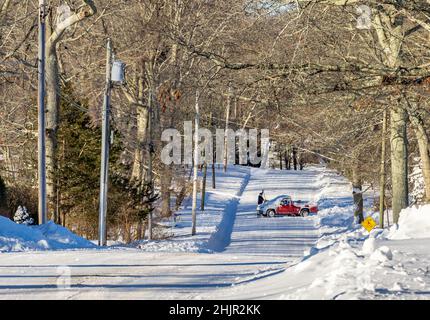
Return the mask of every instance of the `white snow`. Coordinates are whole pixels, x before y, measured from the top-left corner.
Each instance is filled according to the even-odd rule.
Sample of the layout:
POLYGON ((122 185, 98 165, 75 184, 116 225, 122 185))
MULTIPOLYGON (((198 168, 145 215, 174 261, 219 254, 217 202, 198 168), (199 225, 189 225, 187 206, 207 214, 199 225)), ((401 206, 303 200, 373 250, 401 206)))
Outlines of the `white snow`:
MULTIPOLYGON (((127 246, 116 244, 104 250, 88 250, 86 241, 51 223, 41 227, 29 227, 16 224, 0 217, 0 246, 5 253, 0 253, 0 298, 77 299, 322 299, 430 299, 430 239, 428 235, 428 206, 407 209, 402 212, 399 226, 395 229, 384 231, 376 229, 369 233, 354 221, 351 184, 339 174, 322 166, 313 166, 301 171, 286 171, 240 167, 230 167, 226 173, 217 169, 217 189, 211 189, 209 176, 205 213, 198 212, 197 236, 191 237, 191 210, 189 200, 178 213, 176 222, 168 221, 172 238, 158 241, 143 241, 127 246), (256 212, 257 195, 263 188, 268 199, 284 193, 294 198, 317 203, 320 210, 317 216, 303 217, 258 218, 256 212), (63 288, 58 281, 64 278, 64 269, 70 274, 70 288, 63 288), (57 250, 73 247, 77 250, 57 250)), ((377 216, 372 210, 372 194, 364 193, 365 216, 377 216)))
POLYGON ((389 239, 397 240, 406 239, 413 239, 430 238, 430 204, 410 207, 402 210, 400 214, 399 221, 398 225, 393 225, 386 236, 389 239))
MULTIPOLYGON (((237 204, 241 198, 243 191, 249 180, 250 176, 250 169, 246 167, 237 167, 231 166, 226 174, 222 169, 217 169, 216 178, 216 189, 211 189, 211 172, 208 171, 205 211, 197 213, 197 236, 191 237, 192 218, 191 215, 191 199, 186 199, 183 208, 176 213, 176 221, 169 220, 167 224, 171 226, 170 230, 173 237, 169 239, 156 241, 142 241, 134 243, 129 247, 136 247, 142 250, 150 252, 196 252, 205 253, 220 252, 228 245, 229 237, 234 220, 237 204)), ((201 201, 201 194, 198 193, 197 202, 199 205, 201 201)))
POLYGON ((54 222, 50 221, 44 225, 38 226, 29 226, 22 224, 18 224, 4 217, 0 216, 0 252, 40 250, 57 250, 66 249, 89 248, 94 248, 95 246, 90 242, 74 234, 67 229, 55 224, 54 222))

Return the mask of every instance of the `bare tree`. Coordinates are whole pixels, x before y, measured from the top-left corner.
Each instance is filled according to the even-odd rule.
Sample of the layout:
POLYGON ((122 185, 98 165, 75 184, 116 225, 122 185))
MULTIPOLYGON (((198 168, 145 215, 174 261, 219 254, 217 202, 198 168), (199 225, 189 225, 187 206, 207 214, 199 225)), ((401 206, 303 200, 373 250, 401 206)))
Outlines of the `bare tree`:
POLYGON ((64 35, 66 31, 76 24, 94 15, 97 11, 95 4, 92 0, 83 0, 74 13, 61 19, 57 17, 56 25, 52 27, 51 33, 46 42, 46 128, 47 132, 46 149, 47 181, 47 186, 48 210, 51 214, 52 219, 56 222, 60 222, 56 206, 57 188, 57 136, 59 121, 59 109, 61 94, 60 79, 57 52, 57 45, 64 35))

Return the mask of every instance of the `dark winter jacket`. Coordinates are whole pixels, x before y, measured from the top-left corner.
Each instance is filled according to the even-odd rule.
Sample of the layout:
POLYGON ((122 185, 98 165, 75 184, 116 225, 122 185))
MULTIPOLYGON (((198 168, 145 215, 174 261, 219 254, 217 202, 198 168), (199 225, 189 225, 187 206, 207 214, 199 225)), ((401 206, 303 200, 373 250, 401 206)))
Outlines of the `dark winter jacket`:
POLYGON ((264 197, 260 194, 259 193, 258 200, 258 205, 259 205, 263 203, 264 203, 264 197))

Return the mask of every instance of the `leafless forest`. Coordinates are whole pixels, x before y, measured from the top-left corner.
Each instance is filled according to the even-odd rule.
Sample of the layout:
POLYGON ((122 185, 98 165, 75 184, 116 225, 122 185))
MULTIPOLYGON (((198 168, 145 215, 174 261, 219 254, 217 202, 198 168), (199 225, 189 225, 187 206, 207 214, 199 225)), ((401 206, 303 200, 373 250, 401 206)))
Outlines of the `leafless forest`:
MULTIPOLYGON (((110 159, 108 210, 109 239, 123 238, 127 242, 146 237, 149 212, 154 216, 154 237, 169 236, 157 224, 157 219, 171 216, 192 190, 191 167, 164 164, 160 161, 161 133, 166 128, 182 129, 185 121, 193 121, 196 91, 200 92, 200 125, 211 129, 228 127, 235 128, 268 128, 279 159, 278 168, 294 170, 293 153, 304 164, 323 161, 349 178, 354 184, 357 217, 362 216, 361 190, 373 188, 385 196, 374 199, 377 209, 393 208, 395 221, 401 209, 411 204, 430 201, 429 99, 430 95, 430 0, 296 0, 48 0, 46 11, 46 134, 48 217, 89 238, 97 237, 101 131, 101 111, 105 87, 106 41, 111 38, 115 57, 126 64, 126 82, 112 87, 111 108, 112 141, 110 159)), ((38 0, 0 0, 0 214, 11 217, 19 205, 25 205, 37 219, 37 154, 38 0)))

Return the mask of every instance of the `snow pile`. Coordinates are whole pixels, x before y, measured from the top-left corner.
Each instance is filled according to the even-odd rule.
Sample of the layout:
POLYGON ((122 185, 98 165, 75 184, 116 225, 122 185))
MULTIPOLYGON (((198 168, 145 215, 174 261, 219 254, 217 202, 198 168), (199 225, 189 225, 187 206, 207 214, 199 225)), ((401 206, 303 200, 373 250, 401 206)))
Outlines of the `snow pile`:
MULTIPOLYGON (((382 245, 371 235, 364 241, 357 241, 364 234, 359 230, 344 233, 333 243, 320 249, 312 248, 309 253, 301 261, 281 272, 272 276, 242 285, 236 285, 228 291, 221 289, 217 298, 225 297, 227 293, 232 294, 232 298, 251 299, 283 299, 287 300, 316 299, 369 299, 398 296, 407 298, 414 296, 414 292, 426 291, 426 284, 423 279, 426 270, 415 265, 414 274, 409 274, 410 266, 405 266, 404 261, 409 258, 406 254, 392 249, 390 245, 382 245)), ((416 264, 416 260, 410 262, 416 264)))
POLYGON ((319 222, 321 226, 330 227, 337 227, 335 228, 343 227, 348 229, 352 227, 354 223, 354 217, 351 213, 354 207, 352 203, 350 204, 338 205, 333 207, 321 210, 318 214, 319 218, 319 222))
POLYGON ((378 288, 378 282, 375 278, 375 274, 379 272, 383 274, 387 274, 395 268, 393 261, 393 254, 389 247, 385 246, 376 249, 374 239, 370 238, 364 242, 362 248, 353 246, 349 243, 352 237, 344 237, 341 241, 317 254, 310 256, 302 262, 292 268, 292 274, 285 277, 303 277, 303 281, 296 281, 297 289, 293 294, 284 294, 279 297, 286 299, 294 298, 303 299, 349 299, 364 298, 374 295, 378 288))
POLYGON ((198 193, 197 200, 198 207, 197 214, 197 235, 191 236, 192 219, 191 210, 192 198, 185 199, 182 207, 175 214, 175 218, 163 223, 166 227, 170 227, 171 238, 167 239, 152 241, 145 240, 133 242, 125 247, 139 248, 143 251, 152 252, 182 252, 205 253, 221 252, 230 243, 230 236, 235 218, 235 214, 240 197, 250 177, 250 167, 245 167, 231 165, 225 173, 222 168, 216 168, 216 189, 213 189, 210 183, 212 177, 212 173, 208 171, 207 176, 205 211, 203 212, 199 211, 201 200, 201 193, 198 193))
MULTIPOLYGON (((344 177, 334 170, 331 170, 324 167, 312 167, 312 169, 319 170, 320 172, 316 178, 314 185, 319 191, 316 195, 316 201, 326 201, 329 199, 336 200, 339 196, 339 192, 341 189, 341 194, 347 196, 351 196, 352 190, 351 183, 344 177)), ((325 207, 329 207, 331 203, 327 203, 325 207)))
POLYGON ((0 216, 0 252, 43 250, 75 249, 78 248, 94 248, 96 246, 90 242, 74 234, 67 229, 58 225, 51 221, 41 226, 29 226, 21 224, 17 224, 6 218, 0 216))
MULTIPOLYGON (((301 261, 282 272, 274 275, 242 286, 238 285, 231 289, 234 298, 249 299, 283 299, 287 300, 308 299, 371 299, 380 298, 429 299, 426 295, 429 287, 428 278, 428 260, 419 260, 409 252, 398 251, 396 245, 390 242, 382 242, 376 237, 376 231, 370 234, 360 229, 351 231, 343 232, 337 236, 337 240, 321 248, 320 240, 301 261)), ((226 295, 226 291, 220 291, 219 299, 226 295)))
POLYGON ((319 211, 317 216, 320 233, 320 238, 314 247, 319 249, 330 245, 337 241, 340 236, 345 232, 352 231, 359 228, 355 223, 355 218, 353 214, 354 209, 354 205, 352 197, 352 187, 349 181, 344 177, 339 175, 335 170, 323 171, 318 177, 315 186, 319 188, 318 199, 318 205, 319 211))
MULTIPOLYGON (((332 181, 331 185, 323 185, 321 205, 326 208, 319 212, 321 236, 316 244, 305 255, 302 261, 287 270, 276 279, 272 279, 272 283, 290 283, 290 288, 280 290, 270 298, 291 299, 370 299, 376 297, 415 297, 414 292, 426 291, 428 287, 425 280, 428 269, 421 266, 428 265, 428 261, 419 256, 415 256, 411 247, 418 248, 417 242, 406 243, 398 242, 394 243, 389 240, 430 238, 430 205, 407 208, 401 212, 398 226, 394 226, 389 230, 384 231, 376 229, 369 233, 355 223, 353 215, 354 207, 351 199, 349 200, 342 194, 332 201, 324 195, 324 190, 335 189, 339 187, 336 181, 332 181)), ((370 206, 365 206, 368 215, 373 215, 370 206)), ((365 198, 365 204, 371 202, 365 198)), ((426 243, 421 243, 422 247, 426 247, 426 243)))
POLYGON ((400 214, 398 225, 394 225, 390 228, 389 233, 385 235, 387 239, 399 240, 408 239, 415 239, 430 238, 430 204, 417 207, 410 207, 402 210, 400 214))

